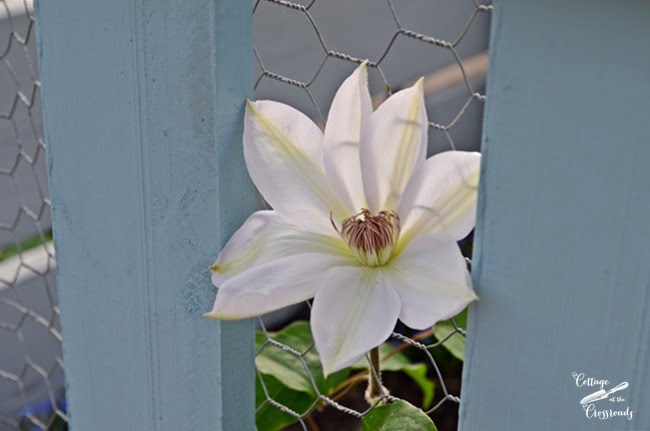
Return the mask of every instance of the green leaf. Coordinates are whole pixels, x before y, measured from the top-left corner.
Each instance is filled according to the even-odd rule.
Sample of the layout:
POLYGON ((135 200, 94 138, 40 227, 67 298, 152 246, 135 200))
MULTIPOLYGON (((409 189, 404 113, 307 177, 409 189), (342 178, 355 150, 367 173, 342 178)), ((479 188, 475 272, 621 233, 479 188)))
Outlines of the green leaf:
POLYGON ((375 408, 367 415, 363 418, 362 425, 363 423, 362 431, 438 431, 433 422, 424 412, 405 401, 400 400, 389 404, 379 406, 375 408))
MULTIPOLYGON (((462 361, 464 361, 465 347, 465 337, 459 333, 455 333, 448 339, 443 342, 442 346, 448 350, 453 356, 462 361)), ((433 330, 434 335, 439 341, 444 339, 452 333, 456 331, 450 319, 436 324, 433 330)), ((454 317, 457 326, 465 330, 467 326, 467 308, 454 317)))
POLYGON ((0 248, 0 262, 18 254, 39 246, 45 246, 45 243, 52 240, 52 231, 48 230, 41 235, 37 234, 15 244, 10 244, 4 247, 0 248))
MULTIPOLYGON (((411 363, 407 356, 400 352, 381 362, 381 372, 403 372, 413 380, 420 388, 423 395, 422 406, 425 410, 430 407, 434 397, 435 382, 427 377, 428 368, 425 363, 411 363)), ((395 348, 388 344, 384 344, 380 346, 380 358, 386 358, 395 348)), ((369 369, 368 360, 364 358, 352 366, 353 369, 369 369)))
MULTIPOLYGON (((330 395, 333 390, 349 376, 351 370, 347 369, 333 374, 326 378, 324 377, 318 353, 314 347, 309 322, 299 321, 291 324, 278 332, 268 334, 271 339, 293 349, 301 354, 304 362, 297 356, 279 347, 267 343, 267 336, 261 332, 256 333, 256 345, 257 351, 264 346, 263 350, 256 356, 256 366, 267 390, 271 399, 301 415, 305 413, 315 402, 319 393, 325 395, 330 395)), ((298 421, 295 417, 282 411, 269 403, 262 405, 267 399, 258 376, 256 380, 256 405, 259 409, 256 415, 257 427, 259 431, 274 431, 280 429, 298 421)))
MULTIPOLYGON (((260 382, 259 374, 256 379, 256 405, 259 409, 256 414, 256 427, 258 431, 278 431, 298 421, 295 416, 286 413, 269 403, 263 404, 267 399, 260 382)), ((301 415, 309 409, 315 399, 303 392, 295 391, 290 389, 281 382, 271 376, 264 376, 264 383, 270 398, 279 402, 286 407, 301 415)))
MULTIPOLYGON (((328 395, 330 391, 347 378, 350 370, 345 370, 332 374, 325 380, 316 347, 310 348, 313 342, 309 322, 299 321, 291 324, 279 332, 269 334, 270 338, 301 353, 308 352, 303 355, 304 363, 299 357, 276 346, 267 345, 256 358, 256 366, 260 373, 272 376, 291 389, 309 394, 315 398, 317 393, 311 378, 322 395, 328 395)), ((256 335, 256 349, 260 349, 267 339, 263 333, 259 332, 256 335)))
POLYGON ((435 383, 427 377, 428 368, 424 363, 412 364, 400 370, 410 377, 420 388, 423 394, 422 405, 422 409, 428 409, 433 402, 435 389, 435 383))

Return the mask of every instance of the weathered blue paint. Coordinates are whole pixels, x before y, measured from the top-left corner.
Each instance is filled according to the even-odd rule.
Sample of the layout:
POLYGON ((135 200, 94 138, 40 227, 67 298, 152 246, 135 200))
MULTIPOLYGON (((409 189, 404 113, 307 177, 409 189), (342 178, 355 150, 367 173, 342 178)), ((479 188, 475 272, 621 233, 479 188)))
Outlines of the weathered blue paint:
POLYGON ((650 84, 650 58, 648 54, 650 2, 639 0, 619 2, 604 0, 554 0, 542 1, 495 0, 483 144, 483 169, 476 234, 474 280, 481 300, 471 308, 461 410, 461 431, 496 430, 650 430, 650 196, 650 84), (607 420, 589 419, 578 402, 599 387, 577 387, 572 372, 610 381, 609 388, 627 380, 629 388, 617 394, 626 399, 622 403, 599 401, 593 405, 599 410, 629 408, 635 412, 631 421, 619 417, 607 420))
POLYGON ((39 45, 54 222, 68 392, 73 430, 254 430, 253 324, 249 321, 219 324, 200 315, 211 308, 215 293, 207 270, 221 245, 255 207, 256 195, 244 168, 241 141, 243 106, 252 84, 251 2, 236 0, 116 0, 42 0, 37 7, 39 45))

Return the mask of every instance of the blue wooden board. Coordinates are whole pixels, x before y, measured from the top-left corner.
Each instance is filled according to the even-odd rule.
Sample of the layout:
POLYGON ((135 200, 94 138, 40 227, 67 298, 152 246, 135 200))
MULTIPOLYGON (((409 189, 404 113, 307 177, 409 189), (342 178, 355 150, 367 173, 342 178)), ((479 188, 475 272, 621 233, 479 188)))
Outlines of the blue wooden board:
POLYGON ((494 7, 483 144, 483 168, 475 243, 474 281, 481 300, 471 308, 460 420, 462 431, 495 430, 650 430, 650 92, 650 24, 650 1, 560 0, 536 1, 496 0, 494 7), (595 410, 633 411, 631 420, 618 416, 609 419, 589 418, 579 400, 601 387, 577 385, 572 373, 608 381, 605 390, 627 381, 630 387, 617 393, 624 401, 601 400, 592 403, 595 410))
POLYGON ((42 0, 37 6, 39 52, 58 270, 68 397, 73 431, 96 430, 254 430, 254 353, 252 321, 219 324, 200 315, 211 308, 215 292, 210 282, 208 269, 221 245, 255 208, 257 197, 244 169, 241 139, 244 100, 252 88, 252 38, 251 3, 234 0, 155 1, 151 0, 42 0))

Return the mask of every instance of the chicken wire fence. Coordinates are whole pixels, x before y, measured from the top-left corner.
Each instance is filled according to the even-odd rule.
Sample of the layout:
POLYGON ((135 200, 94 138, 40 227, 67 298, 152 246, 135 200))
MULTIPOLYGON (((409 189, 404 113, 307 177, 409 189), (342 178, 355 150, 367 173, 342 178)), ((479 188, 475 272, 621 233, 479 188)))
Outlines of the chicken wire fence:
POLYGON ((31 0, 0 0, 0 265, 0 430, 61 430, 67 421, 63 389, 63 366, 61 354, 61 336, 54 280, 54 252, 51 242, 50 204, 47 190, 45 145, 43 137, 38 74, 36 60, 34 19, 31 0))
MULTIPOLYGON (((338 86, 353 69, 367 59, 369 67, 369 85, 375 107, 393 92, 410 85, 423 75, 425 99, 429 121, 429 154, 450 150, 479 150, 487 59, 488 21, 492 5, 475 0, 459 1, 373 0, 348 2, 311 0, 300 2, 277 0, 256 0, 254 4, 255 55, 256 65, 255 97, 285 102, 308 114, 317 123, 324 125, 328 107, 338 86)), ((348 400, 341 394, 327 394, 319 387, 313 366, 313 343, 292 345, 291 338, 270 333, 266 325, 283 326, 266 319, 259 319, 257 360, 258 392, 257 413, 273 408, 293 418, 292 430, 322 430, 324 425, 313 420, 315 413, 331 418, 337 422, 324 429, 352 429, 358 426, 336 421, 335 415, 343 414, 360 420, 382 401, 398 399, 386 390, 372 406, 348 400), (316 396, 313 402, 299 410, 279 402, 268 386, 259 364, 267 349, 276 349, 294 358, 292 362, 308 380, 316 396)), ((438 422, 437 414, 456 415, 444 405, 459 405, 459 387, 449 388, 434 353, 467 334, 453 318, 446 324, 447 334, 433 339, 433 330, 415 333, 400 325, 388 341, 395 348, 386 357, 407 349, 415 349, 429 366, 429 372, 436 381, 436 400, 426 411, 438 422)), ((365 374, 377 375, 368 357, 369 366, 365 374)), ((364 372, 356 373, 357 382, 364 382, 364 372)), ((303 312, 302 318, 308 318, 308 312, 303 312)), ((464 253, 470 255, 466 243, 464 253)), ((452 420, 448 428, 456 427, 452 420)))
MULTIPOLYGON (((254 4, 255 54, 256 64, 255 97, 283 101, 306 113, 322 125, 335 90, 347 75, 365 59, 369 60, 369 83, 375 106, 387 96, 423 76, 429 122, 429 153, 452 149, 476 150, 479 146, 484 82, 487 65, 487 29, 491 5, 474 0, 459 1, 406 0, 308 1, 256 0, 254 4)), ((43 137, 32 0, 0 0, 0 233, 0 430, 67 430, 59 316, 54 275, 55 258, 51 240, 50 204, 47 191, 45 145, 43 137)), ((259 321, 261 340, 258 356, 266 349, 279 349, 300 361, 318 396, 315 401, 301 411, 295 411, 275 400, 260 377, 263 401, 257 410, 270 407, 294 417, 297 429, 316 429, 312 414, 326 407, 352 418, 361 418, 373 408, 346 404, 346 399, 320 393, 305 359, 314 346, 295 346, 277 341, 264 325, 279 327, 280 323, 296 319, 296 314, 306 313, 295 308, 259 321)), ((405 348, 419 350, 430 365, 430 372, 437 382, 436 400, 427 411, 434 416, 443 406, 459 402, 457 387, 450 389, 435 359, 435 351, 455 338, 466 336, 464 330, 451 320, 452 329, 447 336, 432 343, 429 330, 415 335, 404 328, 393 334, 391 340, 399 352, 405 348)), ((395 399, 394 394, 384 393, 384 399, 395 399)))

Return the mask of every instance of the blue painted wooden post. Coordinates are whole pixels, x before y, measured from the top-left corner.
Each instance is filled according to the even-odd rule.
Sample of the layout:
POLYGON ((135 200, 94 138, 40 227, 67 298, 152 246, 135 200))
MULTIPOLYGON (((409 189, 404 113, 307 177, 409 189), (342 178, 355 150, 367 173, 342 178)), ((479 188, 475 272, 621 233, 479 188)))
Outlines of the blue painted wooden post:
POLYGON ((254 430, 254 368, 253 324, 249 321, 219 324, 200 315, 210 309, 215 294, 207 270, 221 245, 255 207, 256 197, 244 167, 241 141, 243 106, 252 84, 251 2, 236 0, 43 0, 38 3, 39 48, 57 256, 68 396, 73 430, 224 430, 254 430))
POLYGON ((545 1, 495 0, 483 144, 483 171, 476 233, 474 279, 481 300, 471 309, 461 408, 461 430, 650 430, 650 125, 650 58, 648 54, 650 2, 640 0, 621 2, 602 0, 549 0, 545 1), (610 381, 606 389, 626 380, 630 387, 618 393, 625 402, 598 401, 592 404, 596 410, 633 410, 632 420, 621 417, 606 419, 589 418, 579 403, 583 397, 601 388, 576 385, 572 372, 610 381))

